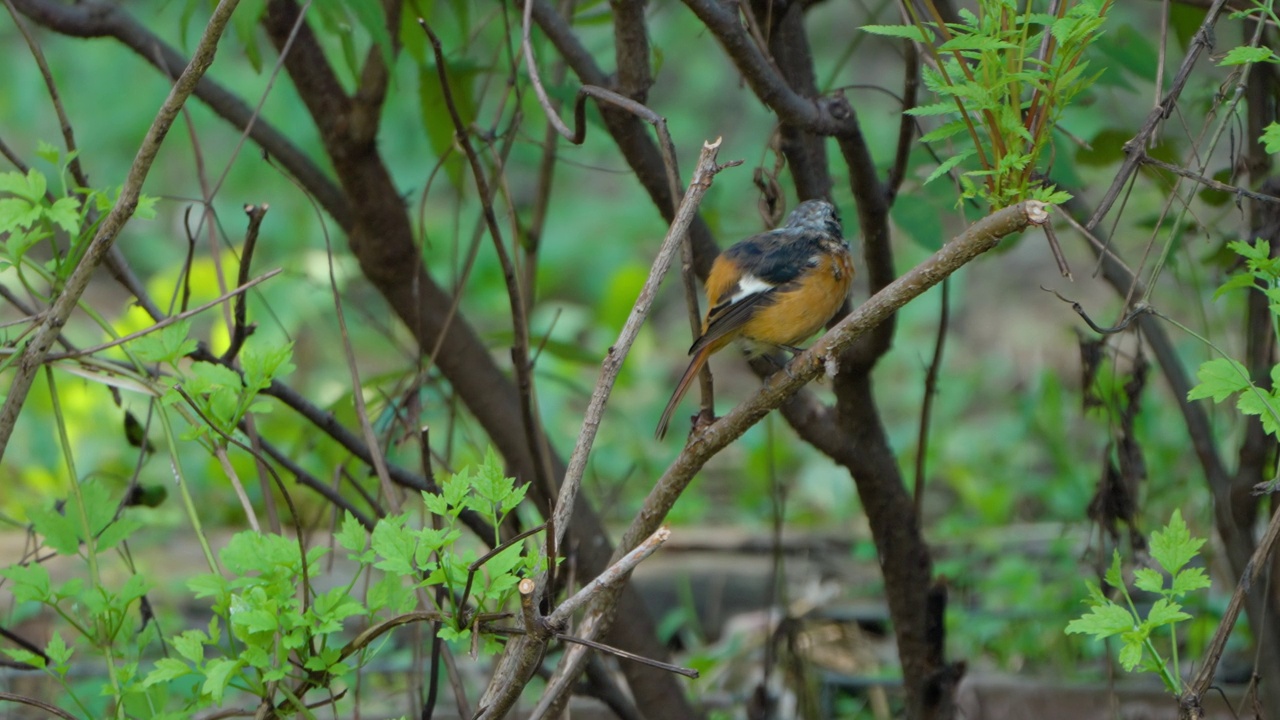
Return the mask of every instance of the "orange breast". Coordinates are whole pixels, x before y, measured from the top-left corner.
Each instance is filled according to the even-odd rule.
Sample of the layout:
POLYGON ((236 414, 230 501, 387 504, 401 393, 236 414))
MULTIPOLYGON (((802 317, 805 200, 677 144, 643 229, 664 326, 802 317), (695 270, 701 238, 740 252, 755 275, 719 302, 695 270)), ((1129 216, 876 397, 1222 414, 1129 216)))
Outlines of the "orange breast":
POLYGON ((822 256, 817 266, 804 275, 796 289, 779 294, 775 301, 762 309, 743 326, 742 336, 748 339, 775 345, 795 345, 811 336, 826 324, 842 306, 849 292, 853 275, 853 266, 847 248, 841 243, 839 248, 822 256))

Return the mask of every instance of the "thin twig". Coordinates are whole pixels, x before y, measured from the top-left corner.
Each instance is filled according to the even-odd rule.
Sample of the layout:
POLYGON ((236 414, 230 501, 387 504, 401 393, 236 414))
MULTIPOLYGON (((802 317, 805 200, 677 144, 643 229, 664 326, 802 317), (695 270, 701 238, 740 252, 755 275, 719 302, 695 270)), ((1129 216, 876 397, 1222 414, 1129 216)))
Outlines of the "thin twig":
POLYGON ((252 279, 220 296, 187 311, 167 317, 152 325, 111 341, 90 347, 57 353, 48 353, 44 359, 51 361, 81 357, 96 354, 104 350, 124 344, 199 314, 229 299, 245 293, 250 289, 281 273, 283 269, 277 268, 252 279))
POLYGON ((586 603, 606 588, 616 587, 628 577, 638 564, 658 550, 670 537, 670 530, 664 526, 657 530, 636 547, 582 588, 574 595, 563 602, 547 618, 547 622, 553 626, 560 626, 568 622, 571 616, 586 603))
POLYGON ((1123 188, 1139 165, 1143 155, 1142 151, 1163 119, 1171 112, 1187 81, 1191 72, 1201 53, 1213 45, 1213 29, 1221 11, 1226 4, 1226 0, 1215 0, 1209 9, 1204 20, 1196 33, 1169 90, 1161 101, 1149 114, 1140 130, 1126 145, 1130 151, 1105 194, 1099 202, 1093 214, 1084 226, 1091 231, 1095 230, 1102 219, 1109 211, 1123 188))
POLYGON ((69 713, 56 706, 37 699, 13 693, 4 692, 0 691, 0 701, 9 702, 28 706, 40 709, 54 716, 68 720, 77 720, 76 716, 69 713))
MULTIPOLYGON (((519 287, 519 277, 503 242, 500 228, 491 203, 484 202, 481 209, 502 270, 511 311, 514 337, 512 356, 524 429, 529 451, 533 459, 533 470, 541 487, 550 488, 552 475, 550 455, 541 439, 542 434, 541 422, 536 412, 535 391, 529 358, 530 346, 527 308, 524 294, 519 287)), ((470 138, 466 123, 461 116, 454 99, 448 76, 448 68, 440 40, 423 18, 418 18, 418 22, 430 41, 445 105, 455 129, 455 139, 460 144, 469 163, 479 196, 483 199, 491 197, 488 180, 470 138)))
POLYGON ((1179 166, 1168 163, 1151 157, 1144 152, 1138 152, 1139 159, 1142 164, 1152 166, 1194 181, 1204 186, 1236 196, 1269 203, 1280 203, 1280 197, 1275 196, 1249 190, 1249 189, 1221 182, 1179 166))
POLYGON ((1071 305, 1072 309, 1080 316, 1093 331, 1103 335, 1116 334, 1124 331, 1137 318, 1146 313, 1153 313, 1154 311, 1149 305, 1139 304, 1130 309, 1116 326, 1109 327, 1102 327, 1095 323, 1085 311, 1080 303, 1069 299, 1054 290, 1041 286, 1042 290, 1053 294, 1060 300, 1071 305))
MULTIPOLYGON (((249 219, 241 255, 237 284, 242 287, 246 284, 251 267, 251 262, 259 233, 260 226, 269 208, 268 204, 264 203, 260 205, 245 204, 244 210, 249 219)), ((221 359, 225 362, 230 362, 235 359, 252 329, 246 323, 246 296, 242 294, 237 297, 234 309, 234 324, 230 344, 221 359)))
POLYGON ((943 280, 940 287, 941 294, 940 307, 933 354, 925 377, 924 388, 924 395, 921 408, 915 464, 914 501, 917 525, 923 528, 923 500, 926 478, 926 467, 930 424, 941 368, 946 339, 949 329, 950 303, 950 278, 943 280))

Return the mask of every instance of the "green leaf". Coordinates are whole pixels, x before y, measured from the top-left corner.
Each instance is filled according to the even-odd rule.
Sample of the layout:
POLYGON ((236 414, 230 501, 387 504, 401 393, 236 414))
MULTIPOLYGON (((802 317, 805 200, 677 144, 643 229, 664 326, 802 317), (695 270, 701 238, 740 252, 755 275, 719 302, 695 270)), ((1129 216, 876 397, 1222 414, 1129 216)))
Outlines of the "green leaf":
POLYGON ((1191 615, 1183 612, 1180 605, 1166 598, 1162 598, 1154 603, 1147 615, 1146 623, 1152 629, 1179 622, 1192 619, 1191 615))
POLYGON ((975 154, 976 150, 969 149, 957 153, 943 161, 925 180, 925 185, 940 177, 948 173, 967 159, 975 154))
POLYGON ((221 704, 226 690, 234 675, 243 665, 243 661, 226 658, 216 658, 208 662, 205 668, 206 680, 202 687, 202 693, 210 697, 215 704, 221 704))
MULTIPOLYGON (((436 157, 440 159, 447 178, 456 190, 464 190, 464 157, 454 150, 454 140, 455 128, 449 114, 444 112, 445 104, 439 76, 433 64, 419 67, 418 82, 421 122, 430 147, 436 157)), ((460 67, 456 62, 450 62, 447 72, 454 101, 464 122, 470 122, 475 116, 475 104, 472 96, 470 79, 473 74, 460 67)))
POLYGON ((1118 550, 1113 550, 1113 559, 1111 564, 1105 574, 1104 578, 1108 584, 1115 588, 1123 588, 1125 584, 1122 571, 1122 562, 1118 550))
POLYGON ((1210 587, 1212 582, 1201 567, 1189 567, 1176 574, 1171 585, 1170 593, 1176 597, 1184 595, 1189 592, 1196 590, 1210 587))
POLYGON ((369 534, 361 523, 349 511, 344 514, 343 524, 335 537, 336 542, 345 549, 354 554, 361 554, 369 546, 369 534))
POLYGON ((1102 639, 1120 634, 1132 630, 1135 625, 1135 620, 1128 610, 1111 601, 1092 607, 1089 612, 1070 622, 1066 628, 1066 634, 1087 634, 1092 635, 1097 639, 1102 639))
POLYGON ((1162 592, 1164 583, 1162 574, 1155 570, 1150 568, 1141 568, 1134 571, 1134 581, 1136 587, 1147 592, 1158 593, 1162 592))
POLYGON ((1213 299, 1216 300, 1221 296, 1235 289, 1251 289, 1257 287, 1255 278, 1252 274, 1238 273, 1230 276, 1214 293, 1213 299))
POLYGON ((1273 436, 1280 435, 1280 422, 1277 418, 1276 407, 1279 403, 1273 394, 1255 387, 1250 391, 1242 393, 1237 401, 1237 408, 1243 415, 1254 415, 1258 416, 1265 432, 1273 436))
POLYGON ((1118 658, 1121 665, 1126 671, 1133 671, 1140 663, 1142 659, 1143 649, 1143 645, 1141 641, 1132 641, 1126 640, 1122 645, 1118 658))
POLYGON ((373 549, 382 559, 373 565, 390 573, 402 576, 416 575, 417 570, 414 559, 417 542, 416 534, 404 528, 405 516, 391 516, 382 520, 376 525, 371 537, 373 549))
POLYGON ((64 641, 59 633, 55 631, 46 645, 45 649, 45 653, 57 667, 62 667, 68 664, 72 655, 73 651, 64 641))
POLYGON ((172 638, 171 642, 175 650, 183 657, 198 665, 204 661, 204 646, 209 640, 206 633, 197 629, 185 631, 177 637, 172 638))
POLYGON ((9 580, 14 584, 9 590, 18 601, 25 601, 44 602, 49 599, 51 591, 51 583, 49 573, 43 564, 32 563, 27 565, 14 565, 0 570, 0 576, 9 580))
POLYGON ((1152 533, 1150 544, 1150 555, 1171 575, 1177 574, 1196 554, 1205 541, 1192 537, 1181 515, 1180 510, 1175 509, 1168 523, 1163 530, 1158 530, 1152 533))
POLYGON ((468 627, 461 630, 457 630, 447 624, 443 624, 438 634, 441 639, 447 642, 462 644, 466 644, 470 641, 471 631, 468 627))
POLYGON ((112 548, 121 542, 127 539, 136 531, 143 527, 143 523, 131 517, 125 516, 107 526, 98 537, 97 546, 100 551, 112 548))
POLYGON ((176 658, 160 658, 155 663, 155 667, 147 676, 143 683, 144 688, 154 685, 164 683, 186 676, 192 672, 191 668, 184 662, 176 658))
POLYGON ((61 166, 61 151, 55 146, 40 138, 37 143, 36 155, 50 164, 57 166, 61 166))
POLYGON ((73 520, 65 514, 51 507, 46 508, 33 508, 28 511, 28 517, 31 521, 36 532, 43 537, 46 545, 63 555, 73 555, 78 552, 80 542, 83 536, 78 520, 73 520))
POLYGON ((130 345, 141 361, 149 363, 164 362, 173 363, 196 349, 198 342, 194 339, 189 339, 190 320, 183 320, 174 323, 156 332, 150 333, 132 341, 130 345))
POLYGON ((1265 127, 1260 140, 1264 146, 1265 151, 1269 154, 1275 154, 1280 153, 1280 123, 1273 122, 1265 127))
MULTIPOLYGON (((968 127, 967 123, 962 119, 958 119, 943 124, 926 134, 920 138, 920 143, 929 143, 941 141, 967 131, 968 127)), ((948 103, 951 107, 951 111, 955 110, 954 103, 948 103)))
POLYGON ((290 361, 292 353, 292 343, 287 343, 266 349, 259 347, 260 343, 248 343, 241 354, 241 361, 244 372, 244 384, 247 389, 254 391, 268 388, 273 380, 291 373, 296 368, 290 361))
POLYGON ((1263 47, 1237 46, 1228 51, 1218 65, 1223 66, 1239 65, 1274 60, 1274 54, 1270 48, 1263 47))
POLYGON ((17 662, 24 663, 43 670, 46 666, 45 658, 36 653, 22 648, 7 648, 0 648, 0 650, 17 662))
POLYGON ((1247 389, 1250 385, 1249 375, 1243 364, 1233 359, 1223 358, 1215 358, 1202 364, 1196 375, 1201 382, 1188 392, 1188 400, 1194 400, 1211 397, 1216 402, 1220 402, 1235 393, 1247 389))
POLYGON ((77 235, 80 229, 80 218, 79 203, 75 198, 65 197, 57 200, 49 208, 44 211, 44 216, 52 223, 58 226, 71 235, 77 235))
POLYGON ((1226 243, 1228 249, 1246 259, 1257 262, 1262 262, 1270 259, 1270 253, 1269 242, 1261 238, 1257 238, 1253 244, 1243 241, 1237 240, 1226 243))
POLYGON ((923 43, 928 42, 918 27, 911 25, 869 25, 861 26, 860 30, 876 35, 905 39, 923 43))

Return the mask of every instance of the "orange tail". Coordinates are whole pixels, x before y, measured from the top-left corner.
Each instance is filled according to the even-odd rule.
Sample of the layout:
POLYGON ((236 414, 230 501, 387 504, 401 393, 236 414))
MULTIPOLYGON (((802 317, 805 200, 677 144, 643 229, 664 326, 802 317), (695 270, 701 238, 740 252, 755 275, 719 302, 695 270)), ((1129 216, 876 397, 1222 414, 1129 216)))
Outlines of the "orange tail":
POLYGON ((719 347, 707 346, 698 351, 690 361, 688 366, 677 385, 661 417, 654 436, 661 441, 665 435, 672 415, 683 396, 688 390, 697 374, 706 363, 711 353, 719 347))

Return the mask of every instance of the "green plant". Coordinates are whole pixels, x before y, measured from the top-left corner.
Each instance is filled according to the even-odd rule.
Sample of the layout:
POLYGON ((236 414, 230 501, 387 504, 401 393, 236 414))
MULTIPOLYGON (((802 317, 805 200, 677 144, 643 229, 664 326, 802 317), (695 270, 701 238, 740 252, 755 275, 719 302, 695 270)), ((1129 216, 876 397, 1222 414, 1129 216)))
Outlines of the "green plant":
POLYGON ((1123 605, 1108 597, 1096 583, 1088 582, 1090 610, 1071 622, 1066 627, 1067 634, 1089 634, 1100 640, 1112 637, 1120 638, 1119 662, 1127 672, 1140 666, 1143 670, 1156 673, 1170 692, 1181 694, 1181 679, 1178 656, 1177 625, 1193 618, 1183 611, 1180 602, 1190 592, 1210 586, 1210 581, 1201 567, 1185 567, 1196 556, 1205 540, 1192 537, 1179 511, 1175 510, 1164 529, 1153 532, 1150 539, 1150 555, 1163 568, 1164 574, 1152 568, 1137 568, 1133 573, 1134 587, 1160 596, 1144 614, 1138 610, 1125 582, 1119 550, 1114 551, 1112 563, 1104 575, 1107 584, 1118 591, 1125 601, 1123 605), (1161 628, 1168 628, 1167 657, 1160 652, 1152 636, 1161 628), (1170 577, 1170 582, 1166 586, 1164 573, 1170 577))
MULTIPOLYGON (((1220 351, 1221 357, 1204 362, 1197 371, 1199 383, 1188 392, 1188 400, 1211 398, 1216 402, 1221 402, 1231 396, 1237 396, 1236 407, 1242 414, 1258 416, 1266 433, 1280 437, 1280 416, 1276 409, 1280 402, 1280 365, 1272 367, 1270 387, 1263 387, 1253 382, 1244 364, 1220 351)), ((1280 260, 1272 256, 1269 243, 1257 238, 1252 245, 1242 241, 1228 242, 1228 248, 1245 260, 1245 270, 1232 275, 1215 293, 1215 298, 1234 289, 1257 289, 1268 298, 1273 333, 1280 328, 1280 260)))
POLYGON ((495 528, 522 500, 526 489, 503 475, 499 459, 491 450, 482 462, 442 481, 441 495, 423 493, 423 504, 430 515, 426 524, 414 522, 415 509, 381 519, 370 532, 348 513, 334 539, 360 567, 345 583, 320 593, 312 585, 327 547, 304 548, 297 539, 251 531, 238 533, 218 554, 222 570, 191 578, 186 585, 196 598, 210 598, 213 615, 204 629, 190 629, 168 638, 173 654, 155 659, 150 672, 142 670, 157 633, 134 633, 131 616, 152 584, 143 573, 133 572, 118 588, 102 582, 97 555, 117 547, 143 524, 127 514, 119 515, 100 483, 84 483, 65 505, 29 511, 34 530, 56 554, 82 558, 90 569, 89 579, 74 578, 55 587, 41 563, 15 564, 0 571, 19 601, 38 603, 55 612, 76 636, 70 643, 57 631, 41 652, 6 647, 8 656, 42 669, 59 683, 84 716, 180 718, 226 702, 231 691, 249 694, 275 707, 277 716, 311 716, 306 695, 315 690, 332 699, 377 652, 390 629, 412 622, 438 622, 440 638, 488 655, 501 646, 485 623, 504 616, 520 580, 545 568, 543 556, 518 541, 480 557, 463 543, 459 517, 465 512, 475 513, 495 528), (65 680, 76 648, 85 648, 103 662, 109 678, 100 691, 114 706, 104 709, 77 693, 65 680), (374 573, 361 596, 357 585, 366 573, 374 573), (353 635, 346 623, 357 622, 363 631, 353 635))
POLYGON ((944 160, 925 181, 932 181, 976 157, 979 167, 961 172, 962 199, 978 198, 998 209, 1030 198, 1057 205, 1071 196, 1038 178, 1044 156, 1051 147, 1052 131, 1062 111, 1101 74, 1086 74, 1088 63, 1081 58, 1101 32, 1111 0, 1085 0, 1058 3, 1057 14, 1035 12, 1030 1, 1019 11, 1017 0, 979 0, 977 14, 961 7, 959 23, 945 23, 931 2, 926 4, 933 18, 922 18, 915 3, 907 3, 914 25, 869 25, 862 30, 885 36, 904 38, 924 44, 935 62, 922 67, 924 85, 942 100, 906 111, 918 117, 937 116, 953 118, 921 137, 922 142, 936 142, 966 135, 969 143, 944 160))
MULTIPOLYGON (((103 212, 110 209, 116 198, 109 192, 87 188, 69 188, 66 179, 69 164, 75 159, 75 154, 64 155, 51 145, 41 142, 37 154, 56 168, 61 192, 52 193, 45 173, 29 168, 26 173, 12 172, 0 173, 0 236, 5 240, 0 245, 0 271, 13 267, 25 288, 42 299, 52 289, 57 289, 75 267, 91 240, 103 212), (36 262, 27 257, 29 249, 43 243, 49 246, 50 258, 44 262, 36 262), (32 282, 26 272, 34 272, 45 284, 44 288, 32 282), (56 242, 60 230, 70 239, 65 247, 56 242)), ((135 216, 148 220, 154 217, 156 197, 140 196, 135 216)))

